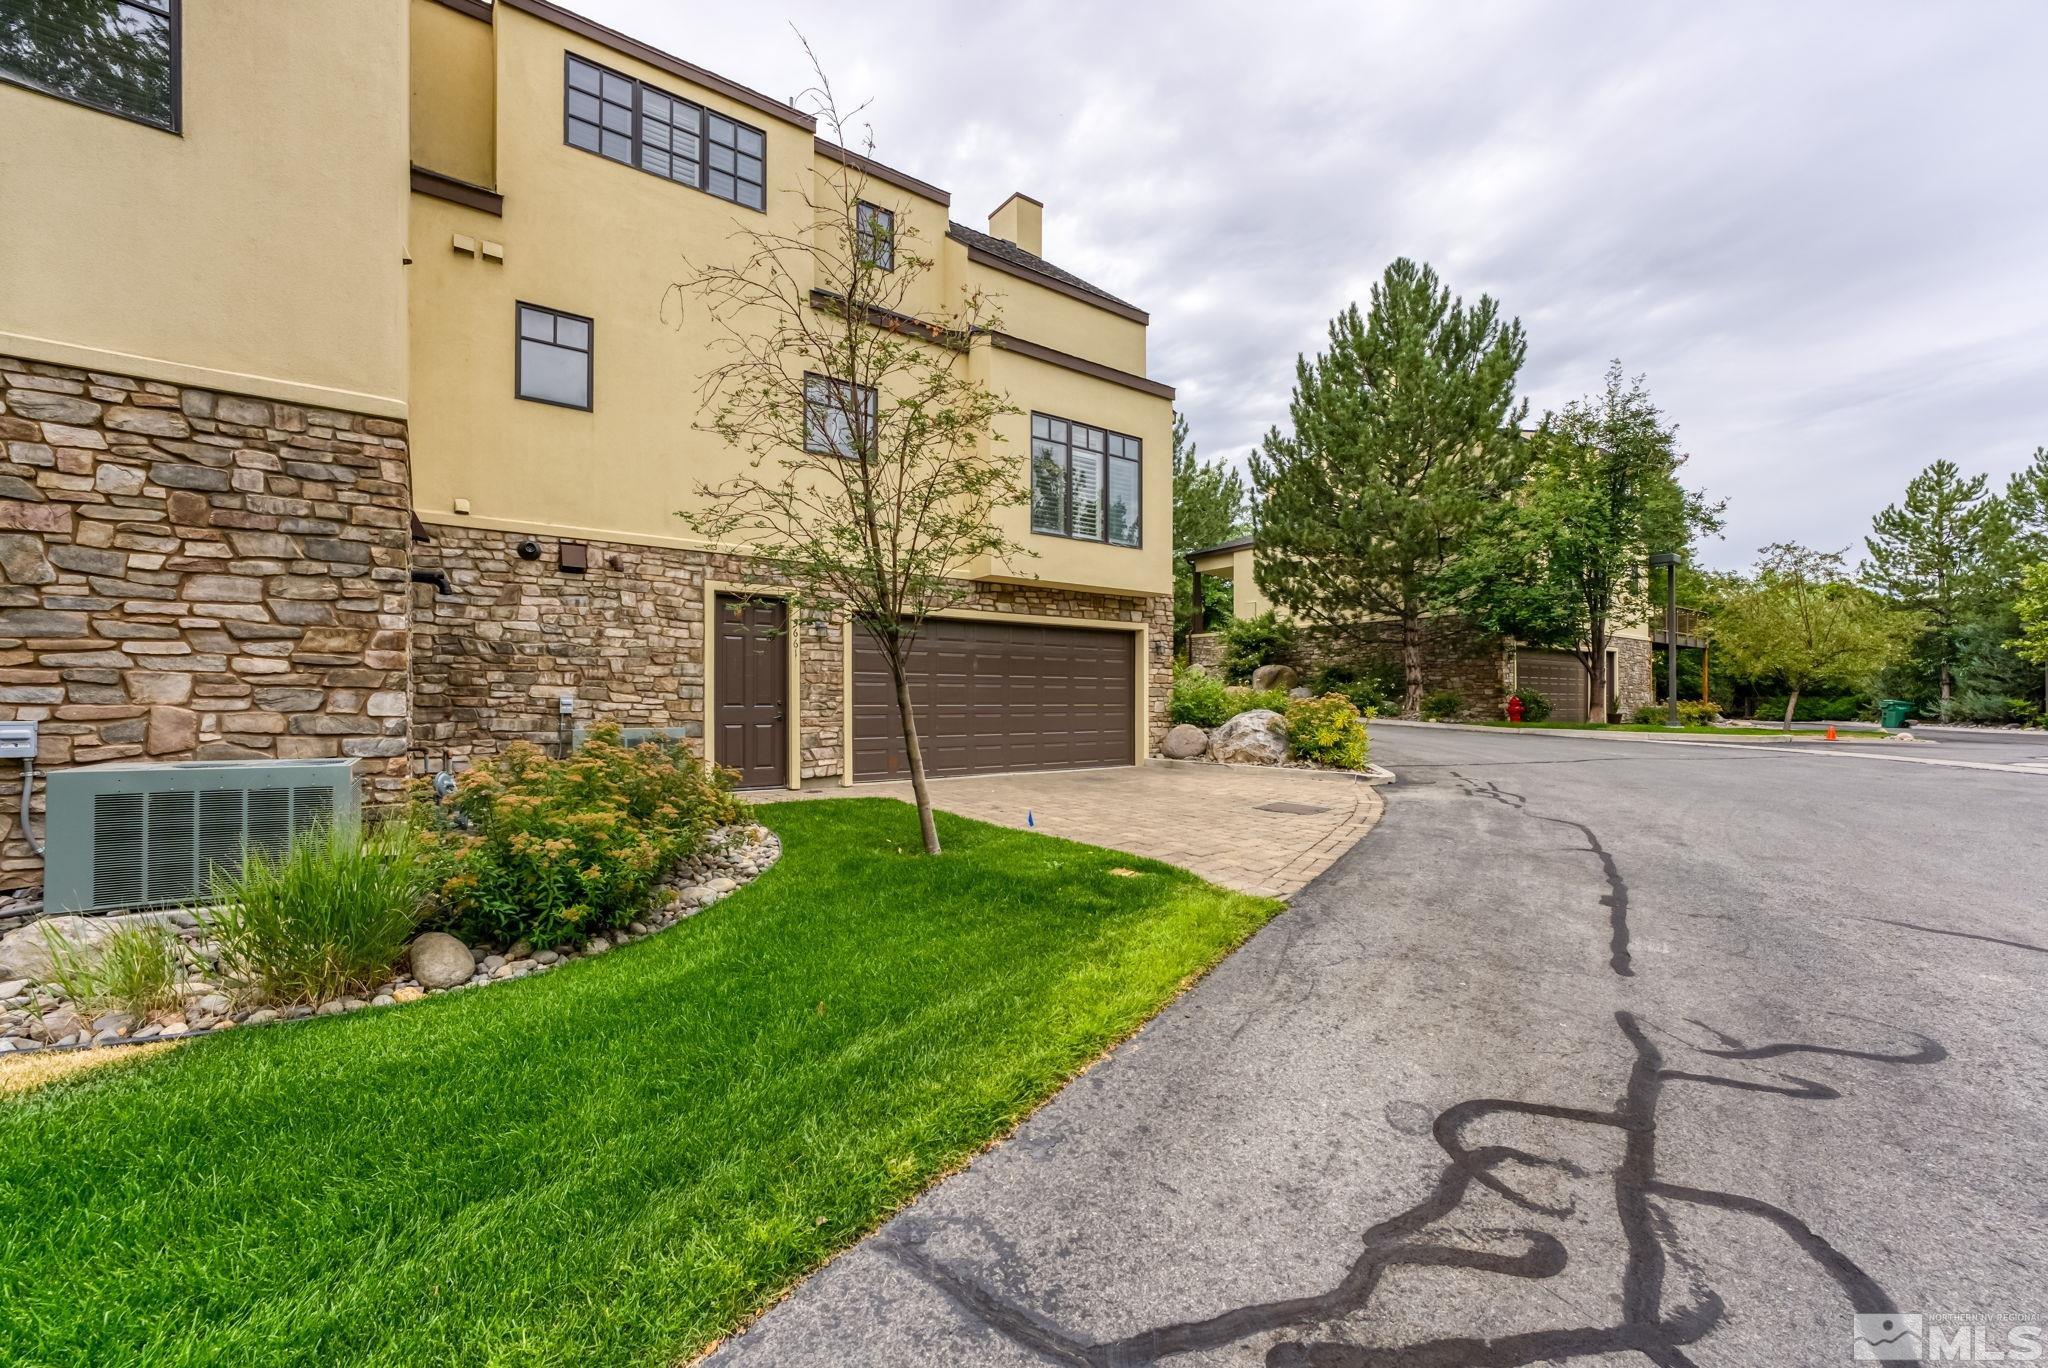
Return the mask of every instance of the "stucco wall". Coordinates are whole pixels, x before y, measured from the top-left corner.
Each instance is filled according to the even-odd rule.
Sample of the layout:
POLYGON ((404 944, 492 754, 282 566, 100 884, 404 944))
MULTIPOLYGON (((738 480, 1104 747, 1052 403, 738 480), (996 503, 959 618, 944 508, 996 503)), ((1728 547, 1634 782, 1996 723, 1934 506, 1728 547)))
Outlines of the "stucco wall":
POLYGON ((182 5, 182 133, 169 133, 6 84, 0 90, 0 350, 41 360, 388 416, 403 416, 406 388, 407 0, 207 0, 182 5))
MULTIPOLYGON (((0 578, 0 717, 39 721, 39 768, 134 760, 354 757, 371 798, 396 798, 406 776, 407 450, 402 422, 0 357, 0 578)), ((0 802, 0 889, 38 882, 42 865, 18 832, 14 804, 0 802)))

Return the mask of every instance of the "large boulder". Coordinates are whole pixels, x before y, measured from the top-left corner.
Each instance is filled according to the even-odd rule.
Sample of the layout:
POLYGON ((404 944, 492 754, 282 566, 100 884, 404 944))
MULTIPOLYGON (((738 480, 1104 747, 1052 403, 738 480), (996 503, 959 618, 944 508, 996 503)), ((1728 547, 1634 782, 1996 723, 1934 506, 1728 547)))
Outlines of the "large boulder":
POLYGON ((1256 668, 1251 675, 1251 687, 1255 690, 1292 690, 1299 682, 1299 676, 1292 667, 1282 664, 1267 664, 1256 668))
POLYGON ((1188 759, 1200 756, 1207 750, 1210 740, 1209 733, 1200 727, 1189 724, 1178 724, 1171 729, 1162 742, 1161 751, 1166 757, 1176 759, 1188 759))
POLYGON ((92 954, 117 929, 105 919, 66 915, 49 917, 20 927, 0 938, 0 980, 23 978, 45 983, 52 978, 55 968, 51 945, 53 941, 66 948, 66 954, 82 958, 92 954))
POLYGON ((416 938, 410 945, 410 960, 413 976, 424 988, 445 989, 467 982, 476 972, 476 962, 471 950, 458 938, 442 932, 427 932, 416 938))
POLYGON ((1211 759, 1222 763, 1277 764, 1286 758, 1288 751, 1288 728, 1281 714, 1271 710, 1257 709, 1237 714, 1210 734, 1208 753, 1211 759))

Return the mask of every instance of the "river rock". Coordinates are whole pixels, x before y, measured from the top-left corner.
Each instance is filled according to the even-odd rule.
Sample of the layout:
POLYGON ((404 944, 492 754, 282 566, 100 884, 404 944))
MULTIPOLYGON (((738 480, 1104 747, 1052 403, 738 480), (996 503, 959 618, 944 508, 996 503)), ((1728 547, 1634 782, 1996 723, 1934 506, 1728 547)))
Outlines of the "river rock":
POLYGON ((476 960, 469 948, 459 939, 442 932, 427 932, 416 938, 410 946, 410 964, 413 976, 423 986, 429 988, 450 988, 467 981, 476 971, 476 960))

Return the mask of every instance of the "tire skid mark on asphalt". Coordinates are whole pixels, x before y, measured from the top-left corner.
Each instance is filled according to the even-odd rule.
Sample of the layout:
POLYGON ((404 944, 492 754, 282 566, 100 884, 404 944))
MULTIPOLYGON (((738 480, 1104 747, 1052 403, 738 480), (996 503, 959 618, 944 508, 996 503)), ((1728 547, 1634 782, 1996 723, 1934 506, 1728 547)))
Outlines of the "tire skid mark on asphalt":
POLYGON ((1494 801, 1532 819, 1565 827, 1578 832, 1588 844, 1577 849, 1595 855, 1601 864, 1608 891, 1598 902, 1608 910, 1609 932, 1609 968, 1619 977, 1634 977, 1628 916, 1629 889, 1615 859, 1589 825, 1575 820, 1529 811, 1525 795, 1502 789, 1495 780, 1473 780, 1453 769, 1450 777, 1458 781, 1466 795, 1494 801))
MULTIPOLYGON (((1634 1054, 1624 1094, 1610 1111, 1484 1097, 1464 1100, 1437 1114, 1429 1133, 1447 1158, 1428 1197, 1365 1231, 1364 1248, 1335 1287, 1320 1293, 1255 1303, 1107 1341, 1091 1341, 991 1290, 922 1248, 930 1232, 915 1224, 877 1238, 878 1251, 934 1288, 971 1319, 1054 1362, 1085 1368, 1130 1368, 1187 1353, 1225 1348, 1265 1335, 1282 1335, 1263 1356, 1267 1368, 1506 1368, 1634 1352, 1662 1368, 1687 1368, 1687 1348, 1708 1337, 1725 1319, 1725 1304, 1678 1242, 1671 1208, 1690 1205, 1747 1216, 1775 1228, 1833 1282, 1856 1314, 1897 1314, 1898 1303, 1875 1279, 1802 1219, 1782 1207, 1744 1194, 1671 1183, 1657 1177, 1657 1118, 1667 1083, 1682 1083, 1826 1102, 1842 1095, 1831 1086, 1785 1074, 1768 1074, 1789 1087, 1723 1074, 1671 1068, 1636 1014, 1623 1009, 1612 1018, 1634 1054), (1454 1215, 1476 1185, 1535 1217, 1560 1220, 1576 1214, 1576 1202, 1539 1202, 1500 1175, 1508 1169, 1553 1169, 1584 1179, 1593 1176, 1572 1162, 1504 1145, 1467 1145, 1464 1133, 1478 1121, 1501 1114, 1618 1130, 1625 1146, 1610 1186, 1624 1236, 1621 1324, 1540 1330, 1491 1338, 1445 1337, 1387 1348, 1338 1341, 1310 1342, 1296 1336, 1370 1309, 1387 1270, 1398 1266, 1446 1268, 1534 1281, 1559 1276, 1571 1262, 1568 1247, 1554 1235, 1528 1224, 1483 1232, 1520 1242, 1502 1253, 1432 1239, 1428 1227, 1454 1215), (1668 1264, 1689 1270, 1686 1304, 1664 1309, 1668 1264)), ((1719 1048, 1695 1044, 1659 1027, 1657 1033, 1706 1058, 1740 1064, 1801 1054, 1894 1067, 1936 1063, 1948 1056, 1941 1044, 1914 1032, 1915 1048, 1900 1053, 1792 1041, 1753 1046, 1701 1022, 1689 1022, 1721 1042, 1719 1048)))

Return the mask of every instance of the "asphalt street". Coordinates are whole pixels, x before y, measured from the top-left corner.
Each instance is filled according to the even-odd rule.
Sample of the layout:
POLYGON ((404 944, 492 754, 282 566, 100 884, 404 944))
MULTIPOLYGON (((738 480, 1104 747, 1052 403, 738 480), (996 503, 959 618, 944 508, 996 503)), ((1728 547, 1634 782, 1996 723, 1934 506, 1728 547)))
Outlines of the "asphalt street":
POLYGON ((1937 744, 1737 747, 1379 727, 1373 757, 1398 772, 1383 824, 1238 954, 969 1169, 940 1185, 714 1355, 717 1365, 1208 1365, 1831 1364, 1851 1361, 1855 1312, 2003 1346, 2012 1327, 2048 1324, 2048 1025, 2048 737, 1941 736, 1937 744))

